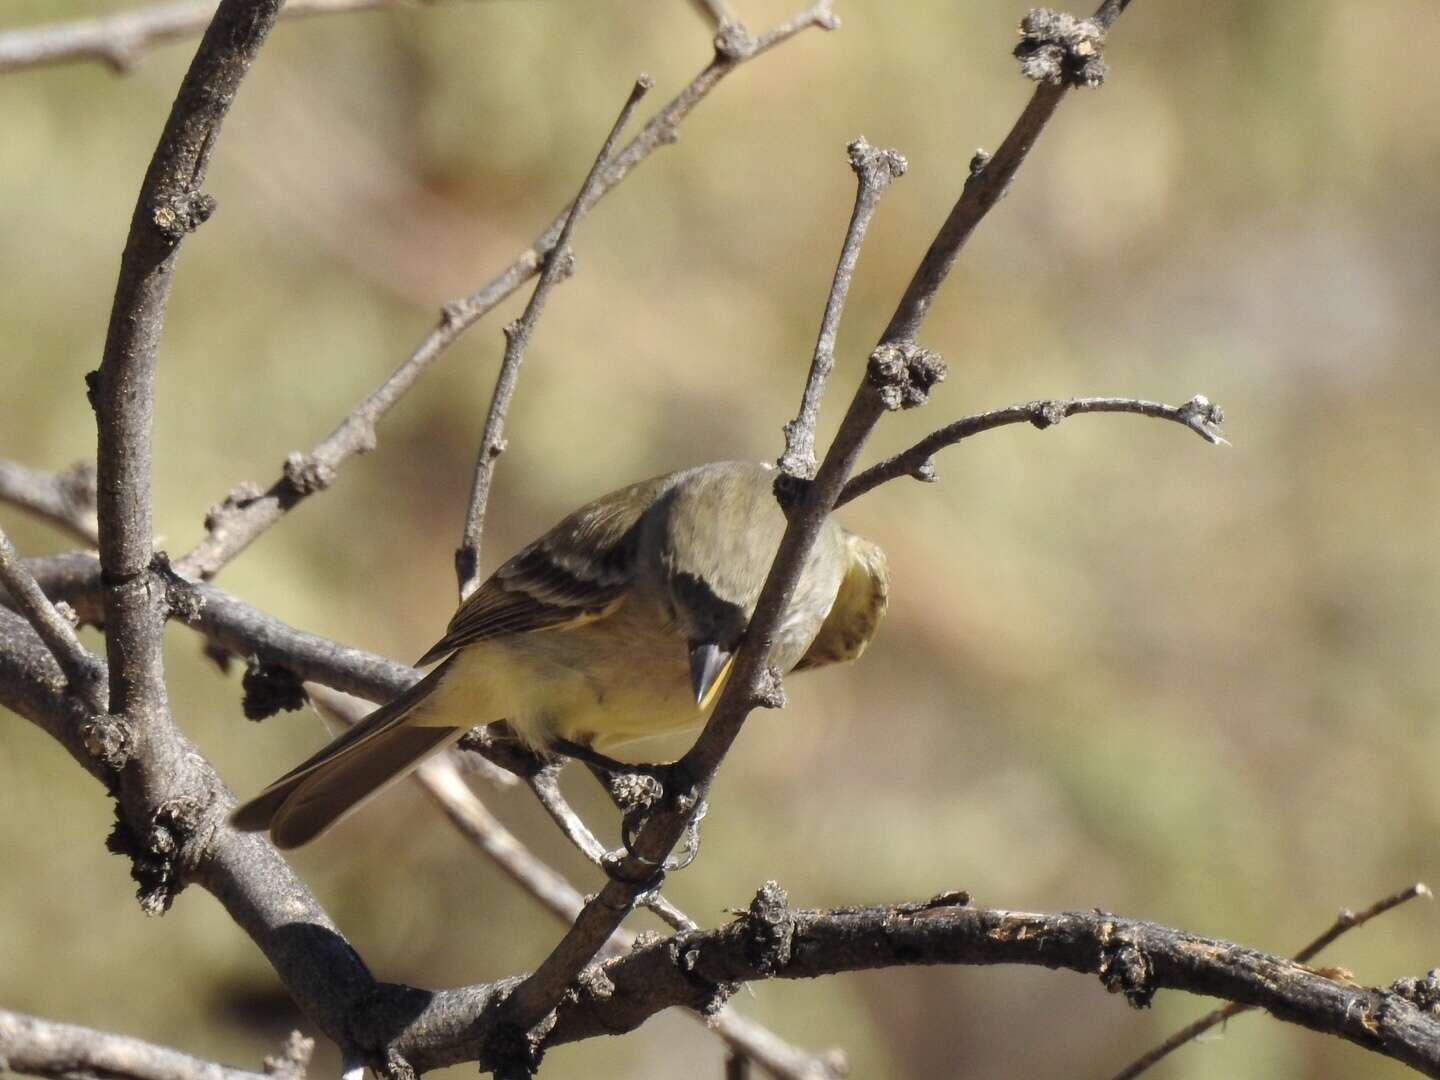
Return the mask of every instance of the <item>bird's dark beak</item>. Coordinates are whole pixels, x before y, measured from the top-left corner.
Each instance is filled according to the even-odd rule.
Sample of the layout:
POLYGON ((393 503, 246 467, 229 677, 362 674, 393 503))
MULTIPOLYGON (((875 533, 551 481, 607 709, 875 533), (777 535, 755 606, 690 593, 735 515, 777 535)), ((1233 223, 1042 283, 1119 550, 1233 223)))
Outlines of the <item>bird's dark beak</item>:
POLYGON ((712 642, 701 642, 690 645, 689 660, 693 688, 697 705, 702 709, 708 707, 721 684, 730 664, 733 655, 712 642))

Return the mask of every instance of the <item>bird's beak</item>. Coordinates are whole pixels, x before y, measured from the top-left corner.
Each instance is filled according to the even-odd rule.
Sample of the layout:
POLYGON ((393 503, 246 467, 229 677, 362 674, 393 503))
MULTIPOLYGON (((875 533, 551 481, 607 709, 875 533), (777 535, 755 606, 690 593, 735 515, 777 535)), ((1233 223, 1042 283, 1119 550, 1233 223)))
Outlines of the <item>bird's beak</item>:
POLYGON ((693 688, 697 705, 702 709, 708 708, 723 682, 732 660, 732 654, 721 649, 714 642, 703 642, 690 645, 689 660, 693 688))

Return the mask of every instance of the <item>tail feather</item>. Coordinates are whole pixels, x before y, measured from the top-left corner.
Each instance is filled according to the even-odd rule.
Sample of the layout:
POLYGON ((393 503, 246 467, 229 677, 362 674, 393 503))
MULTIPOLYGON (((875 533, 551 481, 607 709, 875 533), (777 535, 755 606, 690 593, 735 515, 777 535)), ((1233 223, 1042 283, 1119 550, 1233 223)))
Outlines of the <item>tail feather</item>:
POLYGON ((290 849, 305 844, 333 825, 350 810, 391 782, 402 777, 427 757, 461 736, 466 728, 407 726, 395 727, 367 743, 362 748, 343 755, 309 777, 279 806, 270 823, 271 840, 281 849, 290 849))
POLYGON ((410 713, 435 689, 448 666, 448 662, 349 729, 236 810, 231 817, 232 826, 243 831, 270 831, 277 847, 292 848, 313 839, 366 798, 463 734, 464 728, 420 725, 405 722, 410 713))

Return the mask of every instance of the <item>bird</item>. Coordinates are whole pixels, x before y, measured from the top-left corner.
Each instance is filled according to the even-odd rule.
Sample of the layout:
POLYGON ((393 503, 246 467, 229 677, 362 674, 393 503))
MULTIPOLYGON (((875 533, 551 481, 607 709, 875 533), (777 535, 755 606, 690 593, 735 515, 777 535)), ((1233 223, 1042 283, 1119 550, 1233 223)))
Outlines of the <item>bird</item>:
MULTIPOLYGON (((723 687, 788 522, 773 492, 779 470, 764 463, 716 461, 630 484, 582 507, 506 561, 458 608, 442 637, 416 664, 436 668, 239 807, 230 820, 241 831, 268 831, 277 848, 294 848, 315 838, 370 796, 480 724, 503 720, 525 746, 546 755, 566 754, 603 764, 645 760, 646 740, 702 728, 723 687)), ((855 660, 865 651, 888 607, 889 569, 882 549, 827 517, 802 569, 793 598, 775 633, 770 663, 785 673, 855 660)))

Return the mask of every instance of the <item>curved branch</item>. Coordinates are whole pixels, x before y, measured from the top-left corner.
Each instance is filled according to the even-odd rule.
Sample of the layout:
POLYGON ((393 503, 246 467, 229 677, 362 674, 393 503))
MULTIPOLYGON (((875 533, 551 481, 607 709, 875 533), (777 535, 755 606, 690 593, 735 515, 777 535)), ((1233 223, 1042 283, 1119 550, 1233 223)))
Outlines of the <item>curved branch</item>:
POLYGON ((938 451, 979 433, 1012 424, 1028 423, 1043 430, 1072 415, 1088 413, 1131 413, 1180 423, 1213 445, 1229 443, 1217 430, 1224 417, 1221 408, 1202 395, 1198 395, 1178 406, 1138 399, 1106 397, 1037 400, 962 418, 930 434, 910 448, 870 467, 849 480, 836 503, 837 508, 888 481, 907 476, 926 482, 935 480, 932 457, 938 451))
MULTIPOLYGON (((1094 911, 1043 914, 970 906, 964 894, 948 894, 924 903, 819 911, 786 909, 783 892, 768 884, 738 921, 720 929, 673 935, 591 968, 579 988, 559 1005, 547 1044, 628 1032, 662 1009, 679 1005, 695 1009, 715 1008, 740 983, 773 978, 794 979, 909 965, 1034 965, 1098 975, 1106 987, 1139 1008, 1159 989, 1178 989, 1264 1008, 1277 1018, 1341 1038, 1406 1064, 1429 1076, 1440 1077, 1440 1019, 1406 979, 1386 989, 1362 987, 1249 948, 1145 922, 1094 911)), ((473 1060, 492 1067, 489 1041, 502 1014, 506 983, 480 995, 473 989, 436 992, 396 1039, 395 1050, 421 1070, 473 1060)))
POLYGON ((160 337, 181 240, 212 214, 215 201, 201 190, 220 127, 244 77, 278 15, 282 0, 222 0, 184 77, 140 189, 125 245, 100 369, 88 382, 98 425, 97 492, 101 561, 106 582, 106 642, 111 682, 111 710, 133 721, 159 721, 166 708, 161 641, 164 590, 149 578, 153 539, 151 496, 154 389, 160 337))

